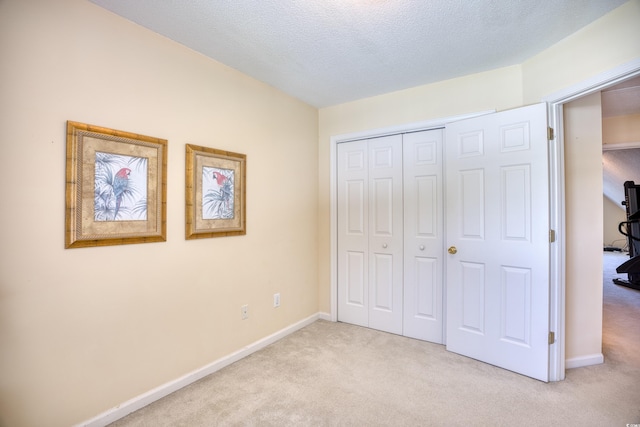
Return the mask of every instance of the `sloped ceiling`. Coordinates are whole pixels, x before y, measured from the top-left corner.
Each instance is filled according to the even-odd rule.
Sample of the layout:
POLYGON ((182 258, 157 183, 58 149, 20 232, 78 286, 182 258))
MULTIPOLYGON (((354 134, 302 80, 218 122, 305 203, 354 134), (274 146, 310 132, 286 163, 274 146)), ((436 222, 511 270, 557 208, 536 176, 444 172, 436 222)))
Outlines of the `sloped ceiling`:
POLYGON ((188 0, 89 0, 100 6, 317 107, 324 107, 461 76, 521 63, 623 4, 627 0, 474 0, 188 0))
POLYGON ((623 82, 602 91, 602 110, 603 118, 636 114, 640 114, 640 76, 623 82))

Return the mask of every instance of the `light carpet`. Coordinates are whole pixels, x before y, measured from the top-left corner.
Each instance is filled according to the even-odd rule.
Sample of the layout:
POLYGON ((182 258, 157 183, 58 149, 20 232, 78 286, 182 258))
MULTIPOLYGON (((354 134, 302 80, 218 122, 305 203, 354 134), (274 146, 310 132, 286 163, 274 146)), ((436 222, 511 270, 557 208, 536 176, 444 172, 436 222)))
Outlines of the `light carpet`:
POLYGON ((567 370, 565 381, 544 383, 486 364, 448 352, 442 346, 346 324, 318 321, 253 354, 112 424, 112 426, 456 426, 625 426, 631 423, 640 423, 640 292, 611 284, 615 267, 626 259, 623 253, 605 253, 605 265, 609 265, 604 281, 604 364, 567 370))

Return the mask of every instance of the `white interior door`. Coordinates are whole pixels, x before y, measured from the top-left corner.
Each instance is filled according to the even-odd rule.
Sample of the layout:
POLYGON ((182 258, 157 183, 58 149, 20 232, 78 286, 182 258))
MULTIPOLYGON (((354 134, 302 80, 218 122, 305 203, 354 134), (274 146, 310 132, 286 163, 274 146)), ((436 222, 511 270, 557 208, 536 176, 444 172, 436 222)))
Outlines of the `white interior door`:
POLYGON ((404 232, 404 322, 403 335, 436 343, 443 343, 443 256, 444 246, 442 172, 442 146, 444 130, 440 129, 403 134, 404 232))
POLYGON ((450 251, 447 257, 446 341, 448 350, 548 382, 549 332, 549 243, 548 150, 546 104, 538 104, 453 123, 446 126, 446 183, 447 245, 450 251))

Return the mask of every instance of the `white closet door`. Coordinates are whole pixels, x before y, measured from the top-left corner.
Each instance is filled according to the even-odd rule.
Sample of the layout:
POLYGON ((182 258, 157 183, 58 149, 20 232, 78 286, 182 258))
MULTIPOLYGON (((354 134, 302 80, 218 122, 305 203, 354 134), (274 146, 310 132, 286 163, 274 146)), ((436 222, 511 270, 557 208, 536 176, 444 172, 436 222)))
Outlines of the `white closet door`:
POLYGON ((548 382, 549 330, 549 214, 546 104, 538 104, 454 123, 446 127, 446 178, 447 246, 451 247, 447 260, 447 349, 498 366, 548 382))
POLYGON ((437 343, 443 343, 443 253, 444 249, 443 234, 442 153, 443 129, 403 134, 404 214, 404 323, 403 335, 437 343))
POLYGON ((369 219, 369 208, 368 151, 367 140, 340 144, 337 147, 337 161, 338 235, 338 320, 344 322, 367 327, 369 323, 368 289, 369 275, 369 251, 368 247, 369 219))
POLYGON ((403 228, 402 207, 402 135, 395 135, 362 141, 339 144, 337 148, 338 166, 338 320, 402 335, 403 228))
POLYGON ((402 335, 403 289, 403 212, 402 157, 402 135, 393 135, 369 140, 369 327, 376 329, 402 335))

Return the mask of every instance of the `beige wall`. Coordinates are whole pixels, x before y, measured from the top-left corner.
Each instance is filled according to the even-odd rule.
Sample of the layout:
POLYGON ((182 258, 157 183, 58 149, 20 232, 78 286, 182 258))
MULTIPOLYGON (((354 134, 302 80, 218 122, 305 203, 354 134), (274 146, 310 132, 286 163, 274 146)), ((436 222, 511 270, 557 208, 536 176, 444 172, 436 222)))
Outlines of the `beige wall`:
POLYGON ((632 115, 628 115, 603 118, 603 144, 629 143, 640 143, 640 114, 636 114, 632 115))
MULTIPOLYGON (((329 139, 334 135, 401 124, 495 108, 499 110, 539 102, 547 96, 640 57, 640 0, 632 0, 519 66, 510 67, 376 97, 320 110, 319 170, 320 226, 319 232, 320 268, 319 276, 320 308, 326 312, 330 307, 330 283, 329 176, 330 172, 329 139)), ((590 277, 591 282, 588 286, 594 292, 581 294, 577 299, 575 292, 567 299, 567 310, 576 319, 588 318, 591 314, 590 329, 578 327, 573 321, 567 325, 566 358, 589 357, 601 353, 601 307, 602 297, 600 276, 590 277)), ((582 245, 574 249, 584 262, 596 266, 601 265, 602 229, 600 225, 589 238, 593 245, 582 245)), ((590 179, 600 183, 593 190, 597 195, 594 206, 601 206, 602 190, 601 162, 595 169, 583 171, 590 179)), ((566 287, 573 289, 580 284, 573 281, 579 277, 568 273, 566 287)), ((575 222, 577 213, 567 213, 567 222, 575 222)), ((600 163, 601 151, 592 151, 600 163)), ((567 235, 567 240, 574 240, 579 236, 567 235)), ((602 209, 599 208, 600 221, 596 224, 602 224, 602 209)), ((569 178, 575 172, 568 170, 569 178)))
MULTIPOLYGON (((631 114, 631 115, 608 117, 602 119, 602 144, 623 144, 632 142, 636 143, 640 143, 640 114, 631 114)), ((626 238, 618 231, 618 224, 627 220, 626 211, 619 201, 615 203, 609 199, 605 197, 603 201, 604 205, 604 246, 610 245, 621 248, 625 246, 626 242, 626 238)))
MULTIPOLYGON (((611 144, 640 143, 640 114, 632 114, 623 116, 608 117, 602 118, 602 144, 611 144)), ((627 220, 626 212, 620 202, 615 203, 609 199, 605 197, 603 201, 604 205, 604 246, 615 246, 621 248, 626 245, 626 239, 618 230, 618 224, 627 220)))
POLYGON ((638 22, 640 15, 640 0, 631 0, 598 20, 580 30, 522 64, 524 86, 523 91, 525 104, 538 102, 546 96, 569 87, 622 64, 640 57, 640 26, 638 22))
MULTIPOLYGON (((602 134, 603 144, 636 143, 640 143, 640 114, 628 115, 604 118, 602 121, 602 134)), ((626 244, 626 239, 618 230, 618 224, 626 219, 626 211, 619 201, 615 202, 605 197, 603 198, 604 207, 604 232, 603 241, 605 246, 609 245, 623 248, 626 244)))
POLYGON ((626 221, 626 211, 620 202, 615 203, 607 197, 603 196, 603 246, 613 246, 619 248, 624 248, 627 243, 626 237, 619 232, 618 226, 621 222, 626 221))
POLYGON ((593 356, 601 353, 602 345, 602 279, 603 275, 602 258, 603 215, 602 196, 602 118, 600 93, 599 92, 566 104, 564 108, 565 140, 565 181, 566 241, 566 337, 565 342, 567 359, 593 356))
POLYGON ((317 110, 276 90, 116 16, 84 0, 2 0, 0 4, 0 247, 0 425, 8 427, 33 426, 66 426, 91 418, 110 408, 219 359, 281 329, 317 313, 317 110), (65 174, 65 121, 71 120, 168 139, 168 242, 64 250, 65 174), (247 154, 247 236, 184 241, 184 170, 186 142, 247 154), (280 291, 283 305, 277 309, 272 308, 272 294, 280 291), (240 305, 249 304, 249 319, 241 321, 240 305))

